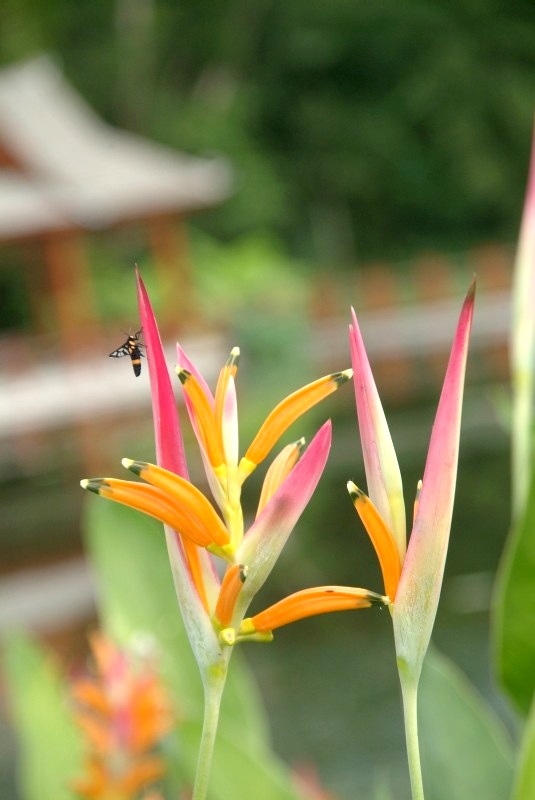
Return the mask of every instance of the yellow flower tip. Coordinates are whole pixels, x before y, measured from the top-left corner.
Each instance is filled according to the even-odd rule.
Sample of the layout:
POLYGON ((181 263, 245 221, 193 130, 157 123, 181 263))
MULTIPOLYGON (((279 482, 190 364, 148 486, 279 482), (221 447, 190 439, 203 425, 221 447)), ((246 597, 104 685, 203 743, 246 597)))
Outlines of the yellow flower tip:
POLYGON ((221 559, 230 565, 235 564, 235 556, 236 550, 235 546, 231 544, 223 545, 219 545, 213 542, 203 545, 207 551, 221 559))
POLYGON ((351 368, 335 373, 330 376, 332 381, 336 383, 338 387, 342 385, 353 377, 353 370, 354 369, 351 368))
POLYGON ((180 367, 180 365, 176 365, 176 373, 182 385, 186 384, 186 383, 191 376, 191 372, 190 372, 184 368, 180 367))
POLYGON ((244 456, 240 461, 238 470, 239 480, 241 484, 249 477, 256 468, 257 464, 244 456))
POLYGON ((417 486, 413 508, 413 524, 416 517, 419 505, 420 497, 423 486, 423 481, 419 479, 417 486))
POLYGON ((390 606, 393 602, 389 596, 385 595, 380 595, 374 592, 368 591, 366 597, 370 604, 371 605, 377 605, 381 607, 386 607, 390 606))
POLYGON ((257 631, 252 621, 252 618, 245 618, 241 623, 239 629, 239 635, 246 636, 251 635, 256 633, 257 631))
POLYGON ((236 632, 234 628, 229 627, 225 628, 219 632, 219 640, 222 645, 231 646, 235 645, 236 639, 236 632))
POLYGON ((234 346, 230 352, 229 357, 227 361, 227 366, 232 367, 233 365, 237 367, 239 362, 240 356, 240 349, 238 346, 234 346))
POLYGON ((347 482, 347 489, 352 500, 354 504, 360 500, 365 500, 367 495, 363 492, 351 480, 347 482))
POLYGON ((139 476, 149 465, 147 462, 137 461, 127 458, 122 458, 121 462, 124 467, 135 474, 139 476))
POLYGON ((237 642, 245 641, 268 642, 273 641, 273 633, 269 630, 263 630, 261 631, 257 630, 251 618, 245 618, 240 625, 236 639, 237 642))
POLYGON ((84 479, 80 481, 80 486, 84 489, 100 495, 101 488, 108 486, 106 480, 101 478, 95 478, 93 479, 84 479))

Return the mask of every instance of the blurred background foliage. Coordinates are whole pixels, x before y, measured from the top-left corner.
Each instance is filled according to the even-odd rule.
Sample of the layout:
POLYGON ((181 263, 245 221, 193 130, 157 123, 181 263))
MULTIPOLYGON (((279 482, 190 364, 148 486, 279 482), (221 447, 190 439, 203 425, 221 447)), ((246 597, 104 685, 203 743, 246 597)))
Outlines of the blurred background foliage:
POLYGON ((236 171, 236 193, 228 203, 198 220, 203 229, 223 240, 263 228, 278 236, 293 255, 333 265, 352 266, 357 258, 398 257, 429 246, 458 249, 486 238, 512 238, 516 233, 524 184, 534 99, 535 9, 530 1, 504 5, 496 0, 448 3, 423 0, 383 0, 374 4, 315 0, 181 0, 53 1, 5 0, 0 38, 0 56, 4 64, 44 50, 60 55, 67 76, 106 120, 191 153, 228 155, 236 171))

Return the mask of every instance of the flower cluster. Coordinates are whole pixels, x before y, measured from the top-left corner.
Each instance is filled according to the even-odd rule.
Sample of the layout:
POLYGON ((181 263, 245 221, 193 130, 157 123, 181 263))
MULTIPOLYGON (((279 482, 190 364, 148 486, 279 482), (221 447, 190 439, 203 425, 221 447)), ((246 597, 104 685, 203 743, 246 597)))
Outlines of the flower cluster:
POLYGON ((91 639, 91 646, 95 662, 96 672, 94 676, 81 677, 72 683, 71 693, 76 705, 75 719, 87 742, 87 757, 84 774, 72 784, 78 796, 95 800, 129 800, 137 799, 141 791, 163 776, 165 769, 165 762, 153 753, 154 748, 171 727, 173 720, 171 708, 163 687, 152 670, 146 665, 136 669, 130 662, 125 653, 115 648, 111 642, 101 634, 94 634, 91 639))
MULTIPOLYGON (((178 595, 187 618, 192 609, 205 634, 209 623, 220 645, 230 645, 243 638, 270 638, 273 627, 277 627, 276 611, 253 627, 241 624, 245 610, 269 574, 297 520, 310 499, 325 465, 331 441, 331 425, 326 422, 305 451, 304 438, 283 447, 267 469, 253 524, 245 530, 241 498, 243 484, 295 420, 350 379, 352 369, 330 374, 303 387, 281 401, 267 417, 243 456, 239 456, 238 410, 235 381, 239 363, 239 349, 235 347, 220 372, 214 394, 180 345, 177 352, 178 364, 176 369, 193 429, 197 438, 213 502, 189 480, 174 400, 155 322, 143 284, 138 277, 140 306, 153 392, 157 442, 159 446, 159 465, 126 459, 121 463, 142 480, 132 481, 109 478, 85 479, 81 483, 84 488, 153 516, 167 527, 178 595), (210 556, 217 556, 228 565, 221 580, 218 576, 210 556)), ((343 598, 343 607, 355 607, 375 601, 375 595, 347 589, 343 598)), ((337 591, 335 586, 316 593, 314 614, 330 605, 337 591)), ((301 599, 287 599, 298 619, 301 599)), ((201 638, 190 626, 190 635, 194 648, 201 638)))

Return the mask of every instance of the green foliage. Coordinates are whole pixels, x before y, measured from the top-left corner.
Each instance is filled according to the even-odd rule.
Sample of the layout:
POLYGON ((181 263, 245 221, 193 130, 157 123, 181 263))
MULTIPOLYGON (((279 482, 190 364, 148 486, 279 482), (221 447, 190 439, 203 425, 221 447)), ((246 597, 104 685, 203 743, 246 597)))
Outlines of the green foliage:
MULTIPOLYGON (((238 195, 215 219, 218 231, 231 235, 259 222, 258 207, 278 192, 283 218, 277 218, 275 205, 262 219, 275 226, 302 252, 323 257, 318 241, 331 242, 330 261, 353 260, 356 240, 360 257, 435 245, 437 240, 454 248, 486 236, 512 236, 516 230, 532 116, 531 72, 535 39, 529 8, 518 5, 503 18, 495 0, 470 5, 388 1, 377 4, 303 2, 290 3, 219 3, 210 20, 210 35, 200 34, 191 3, 182 8, 182 19, 189 41, 173 45, 160 82, 172 81, 182 100, 164 137, 177 146, 222 152, 230 156, 238 171, 238 195), (242 33, 238 47, 232 26, 239 15, 242 33), (256 192, 257 202, 240 204, 240 198, 256 192), (237 220, 232 210, 235 203, 241 212, 237 220)), ((169 38, 175 20, 168 8, 169 38)), ((162 112, 170 97, 156 107, 162 112)))
POLYGON ((69 781, 75 778, 80 769, 82 752, 80 736, 73 723, 67 701, 64 678, 58 665, 50 654, 24 634, 14 633, 7 636, 3 642, 5 672, 13 717, 20 747, 19 770, 20 787, 24 800, 74 800, 74 795, 69 788, 69 781))
POLYGON ((297 319, 303 314, 308 305, 309 289, 305 265, 287 255, 279 240, 273 235, 257 233, 243 236, 228 244, 224 245, 201 231, 194 231, 192 239, 192 255, 196 269, 195 276, 198 295, 205 320, 221 320, 221 314, 226 315, 222 321, 246 328, 242 333, 247 336, 247 343, 254 334, 259 319, 286 319, 290 316, 297 319), (246 310, 249 319, 246 326, 241 320, 246 310), (240 319, 236 319, 239 312, 240 319))
MULTIPOLYGON (((241 724, 233 724, 222 726, 216 743, 210 783, 210 800, 251 800, 254 796, 254 800, 300 800, 290 781, 287 767, 272 755, 258 749, 253 739, 249 741, 241 724)), ((198 723, 190 723, 180 727, 180 745, 182 757, 187 763, 189 773, 193 776, 202 726, 198 723)))
POLYGON ((511 800, 531 800, 535 795, 535 703, 533 703, 531 710, 524 732, 515 784, 513 792, 511 796, 511 800))
POLYGON ((0 49, 3 62, 51 49, 60 55, 70 79, 106 119, 192 153, 227 155, 236 170, 236 193, 224 207, 205 215, 203 225, 225 239, 259 228, 276 229, 296 253, 337 264, 354 263, 354 259, 395 255, 428 246, 458 248, 485 238, 514 237, 518 223, 532 119, 535 30, 531 3, 504 4, 490 0, 475 3, 383 0, 379 4, 296 0, 290 3, 234 0, 110 4, 105 2, 9 2, 0 34, 0 49))
POLYGON ((524 511, 511 533, 506 552, 502 564, 499 578, 495 614, 495 631, 497 671, 505 688, 517 706, 526 715, 532 704, 535 686, 535 638, 534 631, 535 609, 535 473, 534 470, 528 500, 524 511))
POLYGON ((502 724, 493 711, 457 668, 443 656, 431 648, 426 657, 419 689, 419 703, 420 715, 419 734, 423 765, 424 783, 428 800, 464 800, 468 797, 483 797, 487 800, 504 800, 508 798, 513 775, 513 748, 502 724))

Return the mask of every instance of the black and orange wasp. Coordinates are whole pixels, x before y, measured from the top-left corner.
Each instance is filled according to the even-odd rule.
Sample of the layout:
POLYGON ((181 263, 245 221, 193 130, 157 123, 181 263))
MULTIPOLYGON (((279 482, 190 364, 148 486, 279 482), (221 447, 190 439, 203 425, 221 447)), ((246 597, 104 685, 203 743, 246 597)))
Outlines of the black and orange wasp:
POLYGON ((120 358, 128 355, 131 359, 133 370, 136 377, 140 375, 141 371, 141 358, 145 355, 140 351, 145 346, 138 340, 143 330, 141 329, 134 334, 128 334, 125 343, 109 354, 109 357, 116 358, 120 358))

